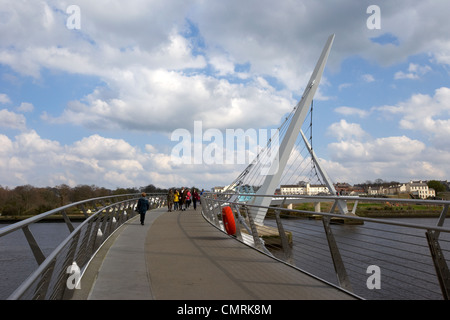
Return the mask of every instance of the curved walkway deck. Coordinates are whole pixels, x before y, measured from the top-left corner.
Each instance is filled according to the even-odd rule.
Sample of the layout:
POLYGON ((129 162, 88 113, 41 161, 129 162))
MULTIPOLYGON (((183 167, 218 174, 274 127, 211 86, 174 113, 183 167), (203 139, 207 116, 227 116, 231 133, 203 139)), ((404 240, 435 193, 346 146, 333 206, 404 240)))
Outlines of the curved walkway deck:
POLYGON ((354 299, 354 297, 257 251, 221 232, 204 220, 199 209, 185 211, 167 212, 167 208, 147 211, 146 222, 143 227, 136 218, 130 220, 108 240, 90 264, 83 276, 80 290, 76 290, 73 299, 107 300, 114 299, 137 300, 141 299, 160 300, 296 300, 313 299, 317 300, 354 299))

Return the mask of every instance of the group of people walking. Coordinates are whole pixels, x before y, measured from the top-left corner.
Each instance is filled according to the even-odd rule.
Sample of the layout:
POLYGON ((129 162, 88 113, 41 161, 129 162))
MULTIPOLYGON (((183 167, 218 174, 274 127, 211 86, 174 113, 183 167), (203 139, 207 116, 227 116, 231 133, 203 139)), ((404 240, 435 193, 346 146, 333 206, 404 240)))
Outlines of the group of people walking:
MULTIPOLYGON (((170 212, 179 210, 184 211, 190 207, 192 202, 194 209, 195 211, 197 207, 197 202, 200 203, 200 195, 204 192, 203 188, 200 194, 198 189, 194 188, 190 189, 182 187, 181 189, 170 189, 167 196, 168 211, 170 212)), ((140 215, 140 221, 143 226, 146 212, 150 209, 150 205, 149 201, 145 192, 143 192, 140 198, 137 203, 136 210, 140 215)))
POLYGON ((194 209, 195 211, 197 207, 197 202, 200 202, 200 198, 201 192, 199 194, 199 190, 195 188, 190 189, 182 187, 180 190, 176 189, 170 189, 167 197, 168 211, 172 213, 172 209, 175 211, 179 210, 184 211, 190 207, 192 202, 194 209))

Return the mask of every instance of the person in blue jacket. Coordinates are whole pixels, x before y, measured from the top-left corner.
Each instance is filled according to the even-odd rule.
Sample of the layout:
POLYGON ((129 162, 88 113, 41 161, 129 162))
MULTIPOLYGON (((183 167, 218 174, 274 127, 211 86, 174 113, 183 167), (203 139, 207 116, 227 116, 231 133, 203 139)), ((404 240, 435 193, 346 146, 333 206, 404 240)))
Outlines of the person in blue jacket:
POLYGON ((146 193, 143 192, 141 195, 141 199, 140 197, 137 204, 137 210, 140 215, 140 219, 141 225, 144 225, 145 216, 147 209, 148 211, 150 207, 148 199, 146 197, 146 193))

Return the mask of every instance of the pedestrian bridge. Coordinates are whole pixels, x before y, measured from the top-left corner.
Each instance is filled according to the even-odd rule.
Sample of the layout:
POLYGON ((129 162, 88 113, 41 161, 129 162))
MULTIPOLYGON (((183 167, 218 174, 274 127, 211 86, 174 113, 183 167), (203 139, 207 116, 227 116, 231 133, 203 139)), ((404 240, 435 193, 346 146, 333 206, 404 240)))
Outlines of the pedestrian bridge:
POLYGON ((444 225, 450 201, 338 197, 333 184, 312 148, 312 125, 313 97, 319 85, 334 38, 332 34, 327 40, 301 99, 257 156, 227 188, 225 194, 204 194, 199 211, 167 212, 164 203, 167 195, 150 195, 153 210, 148 211, 147 224, 142 226, 134 219, 137 195, 114 196, 87 200, 56 209, 19 223, 0 229, 0 237, 22 230, 38 265, 37 269, 10 295, 11 299, 273 299, 448 299, 450 295, 450 273, 448 267, 450 244, 450 229, 444 225), (398 212, 417 206, 436 213, 435 218, 413 223, 399 220, 362 218, 355 215, 358 202, 382 203, 386 206, 398 206, 398 212), (59 214, 67 224, 70 234, 50 255, 45 255, 30 226, 50 215, 59 214), (273 196, 281 185, 313 183, 315 179, 324 189, 329 196, 273 196), (291 209, 289 205, 304 202, 326 202, 332 204, 327 213, 305 209, 291 209), (71 221, 68 212, 75 209, 84 213, 85 220, 77 227, 71 221), (311 119, 309 126, 305 120, 309 114, 311 119))
MULTIPOLYGON (((202 198, 202 205, 194 210, 168 212, 164 202, 166 195, 150 195, 152 209, 147 212, 145 225, 141 225, 134 211, 138 194, 91 199, 68 205, 0 229, 0 239, 10 233, 23 231, 38 265, 37 269, 25 278, 22 284, 10 294, 9 299, 49 299, 107 300, 111 299, 188 300, 287 300, 388 299, 448 299, 448 256, 450 232, 443 224, 449 207, 449 201, 395 200, 407 204, 413 201, 442 208, 434 224, 413 224, 390 219, 385 220, 361 218, 357 216, 289 209, 282 207, 270 207, 263 225, 255 224, 251 214, 247 214, 250 206, 244 202, 232 201, 233 195, 206 194, 202 198), (40 234, 32 234, 33 224, 55 213, 62 215, 70 233, 51 254, 45 255, 39 245, 40 234), (224 207, 231 207, 236 225, 235 235, 226 234, 221 212, 224 207), (75 226, 67 213, 72 207, 85 212, 85 220, 75 226)), ((319 197, 322 202, 351 201, 355 198, 335 197, 319 197)), ((362 198, 358 201, 386 201, 381 199, 362 198)), ((310 201, 318 202, 318 196, 310 201)))
POLYGON ((297 299, 355 299, 351 295, 297 270, 283 263, 258 252, 218 230, 205 221, 200 212, 192 210, 167 212, 167 208, 160 208, 148 212, 145 225, 141 226, 138 219, 131 219, 112 237, 107 242, 92 261, 84 274, 81 284, 81 289, 74 292, 73 299, 105 299, 206 300, 267 300, 280 299, 284 300, 297 299))

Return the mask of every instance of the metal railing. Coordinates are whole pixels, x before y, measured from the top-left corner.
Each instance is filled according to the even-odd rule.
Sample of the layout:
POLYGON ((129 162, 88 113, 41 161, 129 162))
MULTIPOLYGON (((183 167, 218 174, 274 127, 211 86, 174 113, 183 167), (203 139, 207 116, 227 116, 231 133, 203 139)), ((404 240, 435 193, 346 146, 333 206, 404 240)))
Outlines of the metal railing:
MULTIPOLYGON (((70 298, 74 291, 76 284, 69 277, 82 273, 100 246, 113 232, 125 222, 137 214, 135 207, 141 194, 128 194, 95 198, 77 202, 43 213, 0 229, 0 242, 4 236, 13 233, 23 231, 28 244, 38 265, 37 269, 7 298, 11 300, 23 299, 28 300, 42 299, 49 300, 70 298), (39 234, 35 235, 29 230, 31 226, 52 216, 60 214, 70 233, 47 257, 39 245, 39 234), (84 219, 76 228, 67 213, 76 209, 82 212, 84 219)), ((156 194, 157 195, 148 194, 152 208, 159 207, 165 203, 166 195, 156 194)))
POLYGON ((225 232, 222 220, 222 207, 227 206, 231 207, 235 218, 237 239, 302 271, 365 299, 448 299, 450 295, 450 277, 447 258, 450 254, 450 229, 444 227, 445 218, 449 207, 450 201, 403 199, 393 199, 333 196, 272 196, 272 207, 253 207, 250 200, 257 195, 218 194, 208 193, 203 195, 201 200, 203 215, 214 225, 225 232), (388 202, 403 205, 424 205, 432 207, 439 206, 438 217, 410 223, 403 219, 385 218, 363 218, 355 215, 356 205, 362 202, 388 202), (331 202, 331 210, 327 213, 303 210, 287 209, 286 204, 301 202, 331 202), (354 202, 353 210, 347 215, 333 213, 338 201, 354 202), (268 210, 262 225, 255 224, 251 213, 258 209, 268 210))

